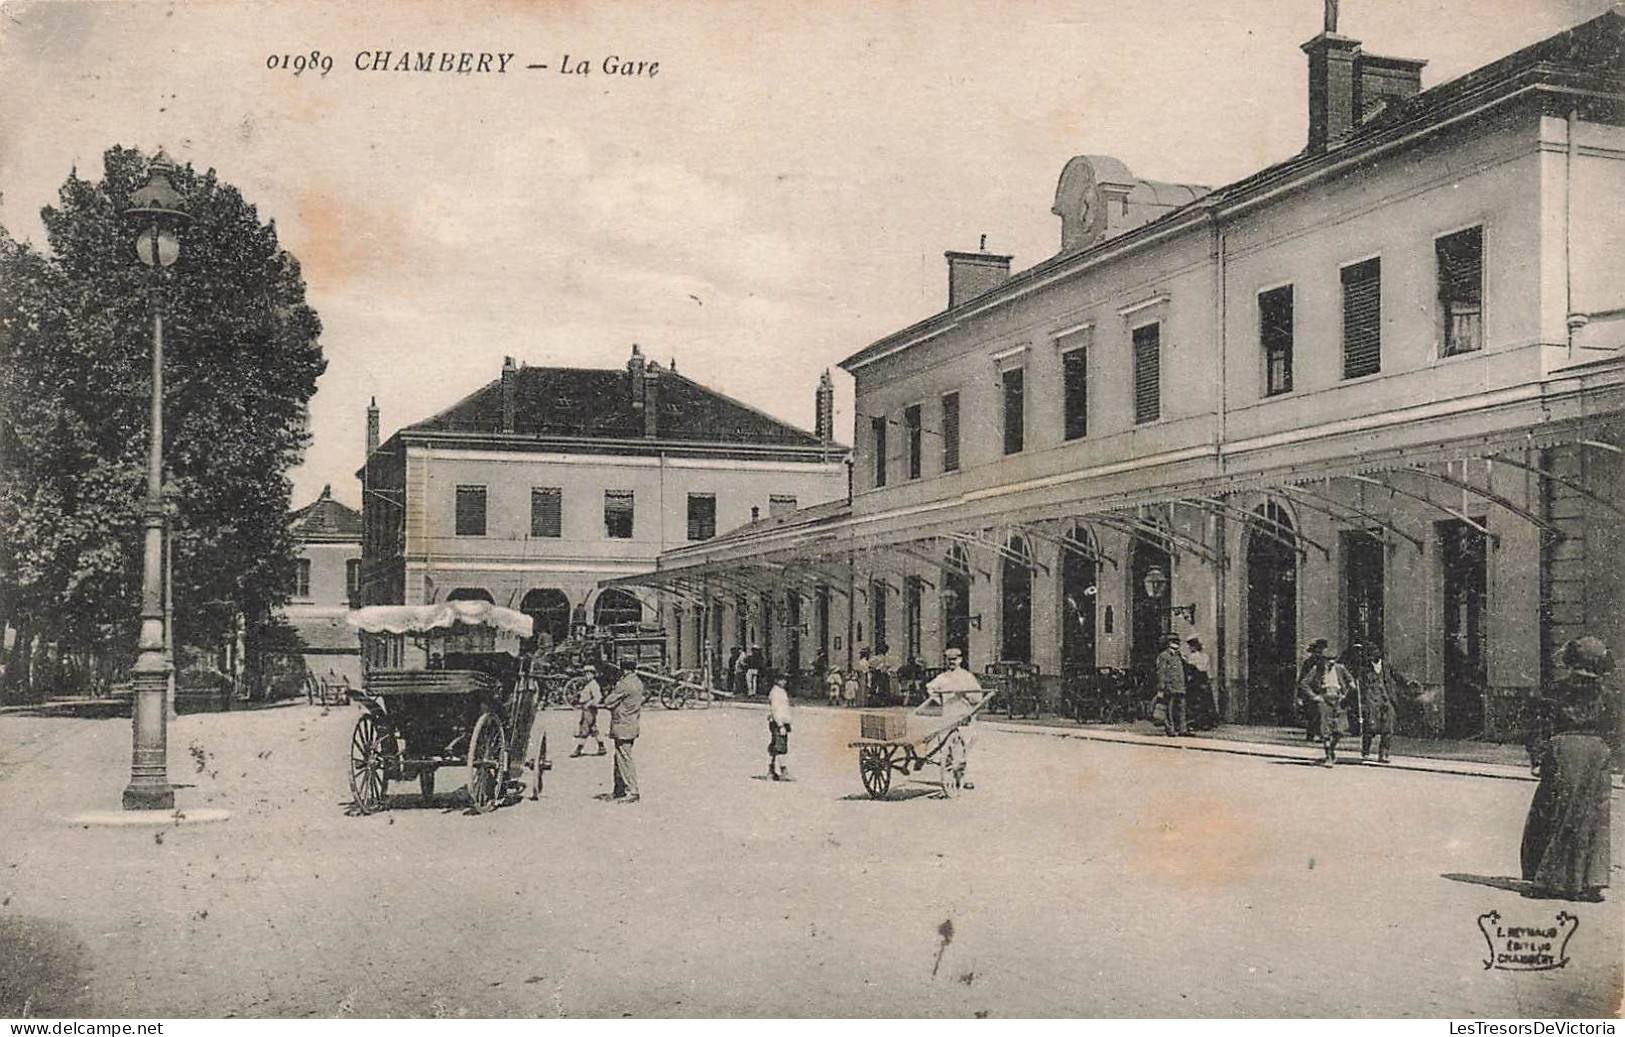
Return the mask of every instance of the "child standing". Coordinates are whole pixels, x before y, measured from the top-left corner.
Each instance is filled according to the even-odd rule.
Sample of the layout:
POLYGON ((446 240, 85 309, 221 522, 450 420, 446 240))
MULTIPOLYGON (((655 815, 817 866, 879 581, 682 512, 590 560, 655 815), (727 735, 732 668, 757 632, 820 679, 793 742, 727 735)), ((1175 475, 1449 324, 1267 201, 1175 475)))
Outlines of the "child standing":
POLYGON ((860 687, 859 672, 855 669, 846 674, 843 687, 844 706, 851 707, 856 706, 860 687))
POLYGON ((827 670, 825 679, 828 705, 833 706, 838 706, 841 700, 842 692, 842 676, 839 668, 831 667, 827 670))
POLYGON ((596 678, 596 668, 590 664, 583 668, 588 678, 586 685, 580 690, 578 701, 580 713, 576 738, 577 742, 571 758, 583 756, 586 742, 589 737, 596 741, 596 755, 602 756, 606 754, 604 742, 598 728, 597 715, 598 710, 603 704, 603 692, 596 678))
POLYGON ((787 780, 787 773, 782 759, 788 754, 788 738, 791 728, 791 708, 783 677, 775 678, 768 695, 770 740, 769 751, 769 776, 774 781, 787 780))

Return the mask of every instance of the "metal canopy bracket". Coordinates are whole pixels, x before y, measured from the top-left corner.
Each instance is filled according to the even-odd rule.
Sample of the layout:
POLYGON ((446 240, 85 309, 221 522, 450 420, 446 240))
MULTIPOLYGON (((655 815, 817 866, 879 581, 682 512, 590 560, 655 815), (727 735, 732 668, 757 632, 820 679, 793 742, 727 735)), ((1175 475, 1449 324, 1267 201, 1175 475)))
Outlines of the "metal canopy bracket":
POLYGON ((1347 479, 1375 486, 1387 490, 1392 494, 1408 498, 1449 514, 1475 529, 1491 540, 1493 544, 1499 545, 1499 537, 1483 525, 1464 513, 1425 496, 1405 490, 1385 481, 1366 476, 1350 474, 1330 477, 1347 479))

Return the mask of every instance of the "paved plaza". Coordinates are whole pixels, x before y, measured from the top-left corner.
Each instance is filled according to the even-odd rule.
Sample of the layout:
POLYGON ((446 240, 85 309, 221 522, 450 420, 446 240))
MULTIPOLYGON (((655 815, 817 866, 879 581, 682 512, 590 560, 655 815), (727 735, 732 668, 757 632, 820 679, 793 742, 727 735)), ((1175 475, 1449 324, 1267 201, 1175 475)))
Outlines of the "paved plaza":
POLYGON ((644 800, 625 806, 599 800, 610 788, 609 758, 567 759, 572 711, 543 714, 557 763, 541 799, 470 817, 450 772, 432 803, 403 786, 383 815, 347 816, 346 748, 356 709, 294 705, 253 712, 182 717, 171 725, 171 768, 184 808, 228 807, 230 821, 159 829, 76 828, 66 816, 116 804, 129 756, 129 721, 5 715, 0 729, 0 1015, 247 1016, 1081 1015, 1086 1016, 1595 1016, 1619 1012, 1622 958, 1620 905, 1525 900, 1512 887, 1529 782, 1348 765, 1331 771, 1291 760, 1060 738, 1046 732, 984 728, 973 761, 974 790, 948 801, 921 784, 874 802, 863 793, 852 749, 856 714, 803 708, 792 739, 792 784, 765 781, 766 714, 746 706, 648 714, 637 750, 644 800), (1580 919, 1564 968, 1543 972, 1487 971, 1479 915, 1495 910, 1504 924, 1547 925, 1564 909, 1580 919))

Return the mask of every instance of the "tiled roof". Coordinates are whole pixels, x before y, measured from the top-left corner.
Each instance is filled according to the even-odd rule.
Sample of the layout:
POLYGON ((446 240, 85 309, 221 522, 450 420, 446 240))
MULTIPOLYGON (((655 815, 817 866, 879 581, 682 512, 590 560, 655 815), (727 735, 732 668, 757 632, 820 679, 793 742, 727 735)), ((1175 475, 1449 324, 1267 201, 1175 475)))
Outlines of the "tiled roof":
MULTIPOLYGON (((620 439, 644 439, 644 414, 632 406, 631 374, 625 369, 590 369, 551 367, 521 367, 516 370, 514 434, 620 439)), ((654 369, 659 409, 654 440, 713 442, 808 447, 820 446, 816 437, 667 369, 654 369)), ((434 417, 407 427, 407 432, 502 432, 502 386, 498 378, 434 417)))
POLYGON ((314 502, 291 513, 290 522, 296 537, 306 540, 320 539, 337 540, 360 540, 364 524, 361 514, 331 497, 331 486, 325 486, 321 496, 314 502))

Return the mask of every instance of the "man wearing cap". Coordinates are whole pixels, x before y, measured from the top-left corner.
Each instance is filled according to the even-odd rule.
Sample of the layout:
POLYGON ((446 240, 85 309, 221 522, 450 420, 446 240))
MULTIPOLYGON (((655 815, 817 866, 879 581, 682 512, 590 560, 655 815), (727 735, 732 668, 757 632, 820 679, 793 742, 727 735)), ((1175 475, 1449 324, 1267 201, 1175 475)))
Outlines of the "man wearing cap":
POLYGON ((611 710, 610 736, 614 743, 614 799, 623 803, 634 803, 640 799, 636 771, 632 755, 633 746, 640 732, 640 715, 645 696, 645 688, 634 670, 628 669, 622 674, 602 704, 611 710))
MULTIPOLYGON (((959 648, 950 647, 945 652, 946 668, 926 685, 924 700, 915 712, 934 702, 941 704, 943 724, 966 717, 982 700, 984 692, 976 677, 962 667, 962 653, 959 648)), ((968 756, 976 741, 972 721, 963 726, 962 730, 968 756)), ((974 789, 974 784, 968 780, 968 758, 965 767, 961 768, 961 788, 974 789)))
POLYGON ((1169 736, 1181 736, 1189 734, 1187 723, 1186 700, 1185 661, 1180 651, 1181 638, 1171 633, 1165 640, 1164 650, 1157 655, 1156 664, 1157 693, 1162 696, 1165 708, 1165 734, 1169 736))
POLYGON ((588 681, 580 690, 578 700, 580 711, 575 750, 571 753, 572 758, 584 756, 586 740, 590 737, 596 741, 597 748, 596 755, 605 755, 606 749, 598 727, 597 713, 604 703, 604 696, 596 676, 596 668, 590 664, 582 667, 588 681))

